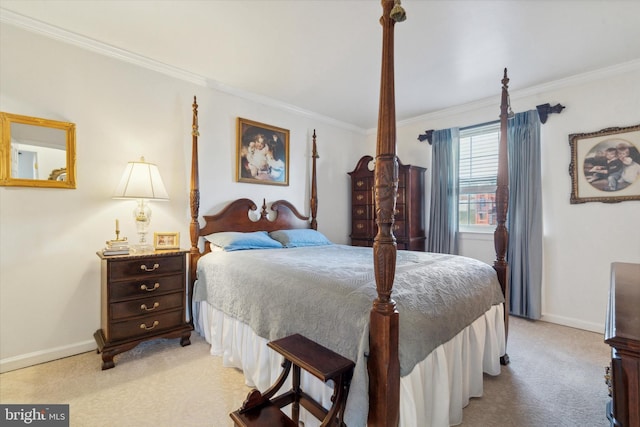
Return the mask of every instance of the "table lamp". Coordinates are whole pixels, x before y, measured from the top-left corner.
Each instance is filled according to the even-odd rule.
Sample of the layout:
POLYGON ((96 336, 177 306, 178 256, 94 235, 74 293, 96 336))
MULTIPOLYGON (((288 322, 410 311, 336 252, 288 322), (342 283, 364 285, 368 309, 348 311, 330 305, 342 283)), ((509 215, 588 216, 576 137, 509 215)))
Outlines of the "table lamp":
POLYGON ((151 163, 145 162, 144 156, 138 161, 129 162, 126 167, 121 179, 113 195, 113 199, 137 199, 137 205, 133 212, 135 222, 139 240, 137 245, 133 245, 131 249, 135 252, 143 253, 153 251, 153 245, 147 241, 147 235, 151 218, 151 210, 147 200, 169 200, 168 194, 165 188, 157 166, 151 163))

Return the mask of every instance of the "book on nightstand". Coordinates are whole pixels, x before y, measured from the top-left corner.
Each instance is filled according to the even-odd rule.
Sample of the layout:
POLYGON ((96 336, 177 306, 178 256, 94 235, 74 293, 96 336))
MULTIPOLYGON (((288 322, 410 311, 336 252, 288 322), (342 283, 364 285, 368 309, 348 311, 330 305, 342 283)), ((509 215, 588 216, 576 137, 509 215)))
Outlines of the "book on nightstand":
POLYGON ((129 249, 117 249, 117 250, 105 248, 102 250, 102 254, 106 256, 121 255, 127 255, 130 253, 129 249))
POLYGON ((106 256, 113 255, 125 255, 129 254, 130 250, 128 240, 127 242, 126 238, 123 240, 110 240, 106 242, 106 247, 102 250, 102 254, 106 256))

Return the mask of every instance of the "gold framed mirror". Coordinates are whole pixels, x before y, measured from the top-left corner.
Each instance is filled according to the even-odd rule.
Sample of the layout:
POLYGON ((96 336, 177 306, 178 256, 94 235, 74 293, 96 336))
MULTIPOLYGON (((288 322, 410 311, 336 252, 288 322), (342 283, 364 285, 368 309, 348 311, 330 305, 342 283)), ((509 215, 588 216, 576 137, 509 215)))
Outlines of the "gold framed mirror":
POLYGON ((75 124, 72 123, 0 112, 0 186, 15 186, 76 189, 76 181, 75 124))

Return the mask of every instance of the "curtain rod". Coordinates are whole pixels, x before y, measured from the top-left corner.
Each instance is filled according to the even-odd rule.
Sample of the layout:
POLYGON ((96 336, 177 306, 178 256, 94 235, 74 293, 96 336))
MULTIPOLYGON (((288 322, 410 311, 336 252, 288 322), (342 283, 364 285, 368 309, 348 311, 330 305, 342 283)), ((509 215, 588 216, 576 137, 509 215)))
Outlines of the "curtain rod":
MULTIPOLYGON (((553 106, 551 106, 549 102, 545 104, 537 105, 536 107, 541 123, 545 124, 548 118, 548 115, 554 113, 560 114, 565 107, 559 103, 553 106)), ((430 146, 432 143, 432 137, 434 129, 426 130, 424 134, 420 134, 417 139, 421 142, 427 140, 430 146)), ((497 121, 490 121, 484 123, 468 126, 460 129, 466 130, 494 123, 497 121)))

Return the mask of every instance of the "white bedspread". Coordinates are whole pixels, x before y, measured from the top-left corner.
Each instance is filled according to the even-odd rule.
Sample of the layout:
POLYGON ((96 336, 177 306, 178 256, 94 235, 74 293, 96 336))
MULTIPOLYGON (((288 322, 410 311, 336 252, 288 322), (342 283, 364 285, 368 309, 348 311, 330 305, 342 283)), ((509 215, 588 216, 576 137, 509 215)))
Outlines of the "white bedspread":
MULTIPOLYGON (((413 369, 410 374, 401 378, 400 405, 400 427, 446 427, 462 423, 462 411, 472 397, 480 397, 483 392, 483 372, 492 375, 498 375, 500 371, 499 357, 505 353, 504 317, 503 304, 493 307, 452 339, 438 347, 413 369)), ((246 325, 213 308, 207 302, 195 303, 194 318, 197 332, 211 344, 211 354, 222 357, 224 366, 242 369, 247 386, 265 390, 274 383, 281 370, 282 357, 267 347, 267 340, 258 336, 246 325)), ((302 388, 327 408, 331 406, 332 389, 304 371, 301 377, 302 388)), ((364 411, 357 411, 359 418, 353 417, 346 422, 349 427, 366 427, 366 407, 364 411)), ((317 427, 319 422, 303 410, 300 416, 306 427, 317 427)))
MULTIPOLYGON (((371 304, 376 295, 371 249, 339 245, 322 247, 224 252, 216 252, 202 257, 198 264, 198 280, 196 284, 195 301, 207 301, 207 309, 225 313, 226 323, 232 319, 250 330, 241 336, 255 335, 263 339, 257 341, 262 351, 269 352, 264 342, 294 333, 300 333, 355 361, 356 367, 344 419, 350 427, 365 426, 368 407, 366 360, 368 349, 368 320, 371 304)), ((403 380, 431 357, 437 357, 441 344, 455 340, 472 322, 480 320, 503 300, 493 268, 476 260, 456 256, 404 251, 398 251, 393 295, 400 313, 400 361, 403 380)), ((251 380, 252 384, 263 390, 276 378, 271 377, 264 383, 261 378, 251 380)), ((491 324, 491 335, 499 338, 501 325, 491 324)), ((238 366, 244 370, 252 364, 245 360, 238 366)), ((412 396, 428 392, 421 387, 412 396)), ((491 354, 496 364, 501 354, 491 354)), ((234 346, 234 339, 223 344, 234 346)), ((486 342, 476 345, 484 350, 486 342)), ((412 417, 403 409, 405 419, 412 417)), ((424 405, 414 409, 417 414, 424 405)), ((429 410, 430 417, 438 411, 429 410)), ((431 425, 410 423, 405 425, 431 425)), ((204 322, 201 327, 208 328, 204 322)))

